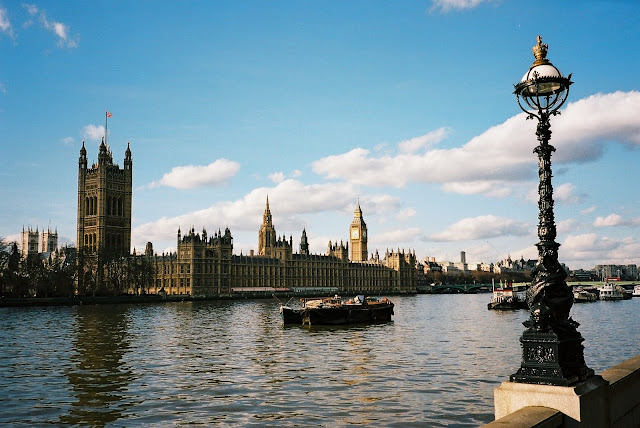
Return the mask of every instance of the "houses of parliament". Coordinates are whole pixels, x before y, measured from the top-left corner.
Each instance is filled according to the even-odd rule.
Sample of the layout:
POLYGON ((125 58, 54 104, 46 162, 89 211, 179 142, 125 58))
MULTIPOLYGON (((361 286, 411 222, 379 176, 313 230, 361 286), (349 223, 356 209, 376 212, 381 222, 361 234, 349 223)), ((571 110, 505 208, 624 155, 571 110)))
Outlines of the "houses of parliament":
MULTIPOLYGON (((187 295, 195 297, 210 297, 236 295, 249 292, 267 292, 289 291, 302 293, 333 292, 352 294, 410 293, 416 291, 416 253, 401 251, 387 251, 382 258, 377 252, 369 257, 367 227, 358 201, 350 226, 348 243, 329 242, 324 255, 310 254, 306 231, 302 231, 298 251, 294 252, 293 239, 277 236, 267 195, 262 224, 258 232, 258 249, 247 254, 233 254, 233 238, 229 228, 209 235, 204 227, 199 233, 193 227, 184 232, 178 228, 176 253, 155 255, 151 242, 147 244, 144 256, 153 268, 153 279, 149 285, 131 284, 128 291, 143 289, 150 294, 187 295)), ((113 162, 113 155, 103 141, 99 148, 98 162, 87 168, 87 153, 83 143, 79 158, 77 246, 80 254, 123 254, 130 251, 131 239, 132 175, 133 162, 130 147, 126 148, 123 169, 113 162)))

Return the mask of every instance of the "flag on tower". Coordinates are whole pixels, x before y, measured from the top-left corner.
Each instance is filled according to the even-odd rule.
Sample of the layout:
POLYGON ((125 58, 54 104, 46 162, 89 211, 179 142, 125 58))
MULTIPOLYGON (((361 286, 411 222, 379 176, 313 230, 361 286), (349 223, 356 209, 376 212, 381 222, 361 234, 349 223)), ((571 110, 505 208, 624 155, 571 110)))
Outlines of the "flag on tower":
POLYGON ((106 112, 106 117, 111 117, 113 116, 112 113, 111 113, 107 111, 106 112))

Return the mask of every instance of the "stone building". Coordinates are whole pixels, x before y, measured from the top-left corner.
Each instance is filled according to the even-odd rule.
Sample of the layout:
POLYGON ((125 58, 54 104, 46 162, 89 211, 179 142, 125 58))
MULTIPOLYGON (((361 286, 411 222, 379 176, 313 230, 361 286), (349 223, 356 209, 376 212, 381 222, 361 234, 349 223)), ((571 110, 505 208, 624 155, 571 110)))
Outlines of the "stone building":
POLYGON ((306 228, 302 233, 299 253, 293 253, 293 238, 277 237, 267 197, 263 220, 258 235, 258 255, 233 254, 233 240, 230 230, 219 231, 210 237, 205 229, 199 234, 192 227, 185 235, 178 229, 176 253, 155 255, 152 262, 155 270, 155 280, 148 292, 154 294, 205 296, 217 296, 253 292, 295 291, 301 293, 321 293, 334 292, 350 294, 413 293, 416 289, 416 264, 415 253, 387 250, 383 259, 376 255, 367 260, 367 244, 366 225, 358 202, 350 228, 350 244, 329 242, 326 255, 309 254, 306 228), (349 246, 358 249, 350 254, 353 260, 349 260, 349 246))
POLYGON ((368 256, 367 247, 368 238, 367 237, 367 227, 362 215, 362 211, 358 202, 354 213, 354 217, 351 223, 350 228, 351 256, 351 260, 354 262, 361 262, 366 261, 368 256))
POLYGON ((38 245, 39 233, 38 229, 34 230, 30 227, 25 231, 24 226, 21 235, 21 257, 27 257, 31 255, 36 255, 39 253, 38 249, 38 245))
POLYGON ((128 144, 125 154, 124 169, 113 163, 113 157, 111 151, 106 147, 104 138, 99 148, 98 162, 87 168, 87 154, 84 143, 80 151, 78 181, 78 199, 77 244, 78 250, 84 249, 89 251, 108 250, 129 254, 131 245, 132 179, 132 162, 131 151, 128 144))
POLYGON ((85 282, 90 281, 99 289, 102 285, 103 263, 110 258, 130 255, 131 239, 132 191, 132 158, 129 143, 125 152, 123 168, 113 162, 113 155, 103 139, 99 148, 98 161, 89 168, 84 141, 80 151, 78 177, 77 230, 78 267, 83 271, 78 273, 78 291, 85 291, 85 282))
POLYGON ((26 257, 32 255, 44 254, 46 256, 56 251, 58 247, 58 234, 56 229, 53 233, 50 228, 43 229, 41 235, 37 227, 34 231, 30 226, 26 231, 23 226, 23 229, 21 235, 21 253, 22 257, 26 257))
POLYGON ((58 247, 58 237, 57 228, 53 233, 48 227, 47 230, 43 230, 41 237, 41 253, 52 253, 56 251, 58 247))
POLYGON ((595 274, 599 279, 603 280, 608 277, 619 277, 623 280, 638 280, 638 270, 637 265, 633 264, 623 265, 606 265, 596 265, 594 268, 595 274))

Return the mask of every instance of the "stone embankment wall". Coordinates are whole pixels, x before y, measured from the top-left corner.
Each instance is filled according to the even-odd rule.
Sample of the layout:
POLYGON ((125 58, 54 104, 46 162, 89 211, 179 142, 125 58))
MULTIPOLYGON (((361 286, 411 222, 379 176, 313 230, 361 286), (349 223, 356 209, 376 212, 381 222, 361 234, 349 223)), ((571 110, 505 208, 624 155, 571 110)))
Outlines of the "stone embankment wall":
MULTIPOLYGON (((640 354, 605 371, 600 375, 605 382, 600 382, 604 390, 598 394, 600 403, 589 406, 590 417, 571 417, 556 409, 548 407, 534 406, 522 407, 484 426, 492 428, 502 427, 531 428, 581 427, 603 426, 599 423, 595 424, 593 419, 609 420, 608 426, 618 428, 635 428, 640 427, 640 354), (597 417, 593 417, 594 410, 598 413, 597 417)), ((501 394, 501 399, 504 399, 504 390, 501 394)), ((498 414, 498 403, 496 403, 496 411, 498 414)), ((578 409, 574 414, 581 414, 578 409)), ((579 387, 566 387, 570 388, 579 389, 579 387)))

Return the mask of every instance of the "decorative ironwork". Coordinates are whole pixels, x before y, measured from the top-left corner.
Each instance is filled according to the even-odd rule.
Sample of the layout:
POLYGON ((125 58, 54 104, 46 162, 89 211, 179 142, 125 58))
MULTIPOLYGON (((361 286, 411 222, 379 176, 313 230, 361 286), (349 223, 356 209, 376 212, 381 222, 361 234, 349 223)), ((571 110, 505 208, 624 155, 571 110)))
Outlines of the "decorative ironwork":
POLYGON ((545 59, 548 51, 548 45, 542 42, 542 38, 539 34, 537 37, 537 44, 532 47, 532 51, 536 60, 534 63, 534 65, 546 64, 549 61, 545 59))
POLYGON ((538 345, 534 347, 527 350, 527 360, 532 361, 539 363, 551 362, 555 360, 555 353, 553 349, 544 347, 542 345, 538 345))
POLYGON ((558 249, 561 245, 556 242, 557 232, 555 224, 551 161, 551 156, 555 149, 549 142, 551 136, 550 117, 561 113, 557 110, 563 105, 568 96, 571 75, 566 79, 546 58, 548 47, 538 35, 538 44, 532 48, 536 60, 521 82, 515 85, 515 93, 520 107, 527 115, 527 119, 538 118, 536 134, 539 145, 533 150, 538 156, 539 177, 538 226, 538 262, 533 272, 533 281, 527 292, 527 300, 530 310, 530 319, 523 323, 527 328, 521 338, 523 355, 521 368, 511 376, 511 381, 519 382, 558 385, 567 385, 584 380, 593 375, 593 371, 584 364, 582 337, 577 330, 579 324, 570 318, 569 314, 573 303, 573 294, 566 283, 567 274, 558 260, 558 249), (539 65, 545 67, 548 75, 541 76, 536 69, 539 65), (526 108, 520 101, 525 100, 526 108))

